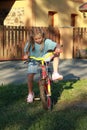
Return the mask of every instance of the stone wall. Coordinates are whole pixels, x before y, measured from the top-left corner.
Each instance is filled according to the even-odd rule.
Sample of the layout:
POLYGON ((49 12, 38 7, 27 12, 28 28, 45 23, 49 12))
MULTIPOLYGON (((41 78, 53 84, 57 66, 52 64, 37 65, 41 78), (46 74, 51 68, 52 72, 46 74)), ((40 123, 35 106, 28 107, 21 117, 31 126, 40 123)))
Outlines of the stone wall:
POLYGON ((24 26, 23 20, 24 16, 24 7, 19 7, 15 8, 11 9, 11 10, 7 16, 4 21, 4 25, 11 26, 24 26))
POLYGON ((25 12, 24 14, 25 10, 24 12, 25 8, 26 0, 15 0, 15 1, 11 7, 8 14, 5 18, 4 21, 4 25, 9 26, 24 26, 24 16, 25 12))

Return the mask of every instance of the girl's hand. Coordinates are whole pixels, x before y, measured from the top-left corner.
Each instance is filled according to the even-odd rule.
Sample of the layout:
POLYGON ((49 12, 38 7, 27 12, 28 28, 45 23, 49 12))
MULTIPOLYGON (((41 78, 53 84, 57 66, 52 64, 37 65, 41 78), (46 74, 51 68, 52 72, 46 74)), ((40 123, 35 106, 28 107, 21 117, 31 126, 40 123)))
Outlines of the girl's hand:
POLYGON ((23 56, 23 59, 28 59, 28 55, 27 54, 23 56))
POLYGON ((62 49, 60 48, 56 48, 54 52, 56 54, 60 54, 62 51, 62 49))

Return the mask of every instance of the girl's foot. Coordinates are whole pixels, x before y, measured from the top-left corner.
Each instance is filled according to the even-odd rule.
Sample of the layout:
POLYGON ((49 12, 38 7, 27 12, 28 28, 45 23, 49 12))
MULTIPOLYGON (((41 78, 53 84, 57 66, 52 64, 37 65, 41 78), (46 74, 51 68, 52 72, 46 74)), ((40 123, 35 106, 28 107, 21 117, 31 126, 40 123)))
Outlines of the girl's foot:
POLYGON ((32 103, 34 99, 34 93, 29 93, 27 99, 27 103, 32 103))
POLYGON ((63 78, 63 76, 58 73, 54 73, 52 74, 52 78, 53 82, 55 80, 62 80, 63 78))

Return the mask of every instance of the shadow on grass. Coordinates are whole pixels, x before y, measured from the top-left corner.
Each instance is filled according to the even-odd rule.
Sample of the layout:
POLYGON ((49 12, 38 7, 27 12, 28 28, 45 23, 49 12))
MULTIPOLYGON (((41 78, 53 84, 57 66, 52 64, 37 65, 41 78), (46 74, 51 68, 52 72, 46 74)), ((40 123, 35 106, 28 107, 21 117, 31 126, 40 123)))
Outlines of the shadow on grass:
POLYGON ((73 84, 75 84, 79 79, 80 81, 80 78, 72 74, 70 74, 66 77, 73 77, 68 79, 71 79, 69 80, 65 77, 64 76, 64 80, 60 81, 57 82, 59 83, 52 83, 52 100, 54 105, 57 103, 60 98, 62 93, 64 90, 64 89, 68 89, 66 90, 71 89, 73 88, 73 84), (70 83, 66 84, 67 80, 69 82, 70 83))

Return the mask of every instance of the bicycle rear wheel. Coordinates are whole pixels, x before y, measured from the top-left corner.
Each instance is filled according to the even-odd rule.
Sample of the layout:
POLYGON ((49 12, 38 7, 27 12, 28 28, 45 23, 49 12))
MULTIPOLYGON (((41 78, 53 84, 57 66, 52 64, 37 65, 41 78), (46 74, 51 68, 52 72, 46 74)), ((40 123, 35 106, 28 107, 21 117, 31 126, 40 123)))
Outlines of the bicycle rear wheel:
POLYGON ((46 80, 42 79, 40 82, 40 96, 42 103, 43 108, 47 110, 51 109, 49 110, 51 110, 52 102, 51 101, 51 97, 49 96, 47 96, 46 85, 46 80))

